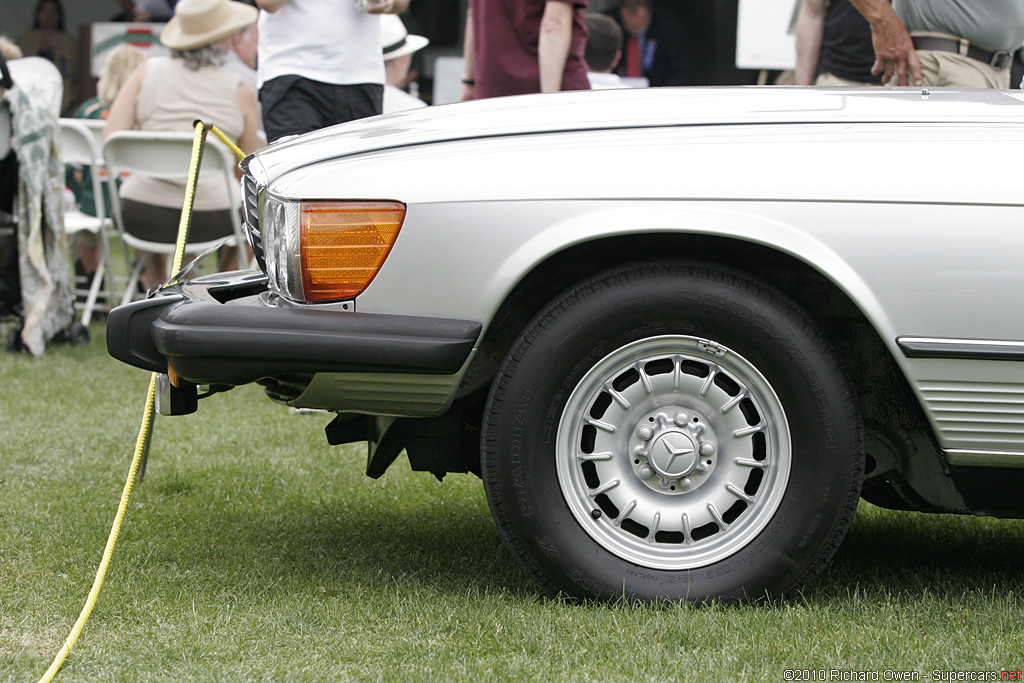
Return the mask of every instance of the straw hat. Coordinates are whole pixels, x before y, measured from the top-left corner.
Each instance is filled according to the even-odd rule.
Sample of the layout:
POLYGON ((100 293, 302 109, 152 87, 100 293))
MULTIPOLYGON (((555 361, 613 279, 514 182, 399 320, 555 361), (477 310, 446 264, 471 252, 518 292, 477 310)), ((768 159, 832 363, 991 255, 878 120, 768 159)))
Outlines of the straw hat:
POLYGON ((191 50, 210 44, 233 34, 258 20, 258 10, 251 6, 230 0, 180 0, 175 7, 175 14, 166 25, 161 34, 160 39, 163 44, 173 50, 191 50))
POLYGON ((383 57, 385 61, 413 53, 425 47, 430 41, 424 36, 409 34, 400 18, 394 14, 381 14, 380 19, 380 40, 383 51, 383 57))

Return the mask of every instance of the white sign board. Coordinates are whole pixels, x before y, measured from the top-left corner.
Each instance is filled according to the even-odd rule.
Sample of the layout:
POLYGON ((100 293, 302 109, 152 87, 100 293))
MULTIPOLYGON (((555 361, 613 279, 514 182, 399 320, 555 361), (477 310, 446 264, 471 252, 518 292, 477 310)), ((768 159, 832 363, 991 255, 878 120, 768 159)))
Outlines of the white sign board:
POLYGON ((434 63, 434 70, 432 104, 444 104, 457 102, 461 100, 463 88, 462 80, 464 72, 463 67, 463 58, 459 56, 439 56, 434 63))
POLYGON ((98 77, 110 51, 121 44, 128 43, 143 50, 148 57, 169 54, 169 50, 159 42, 159 37, 165 23, 140 23, 106 22, 91 24, 91 33, 90 75, 98 77))
POLYGON ((801 0, 739 0, 737 31, 736 67, 742 69, 779 70, 795 69, 796 60, 795 21, 801 0))

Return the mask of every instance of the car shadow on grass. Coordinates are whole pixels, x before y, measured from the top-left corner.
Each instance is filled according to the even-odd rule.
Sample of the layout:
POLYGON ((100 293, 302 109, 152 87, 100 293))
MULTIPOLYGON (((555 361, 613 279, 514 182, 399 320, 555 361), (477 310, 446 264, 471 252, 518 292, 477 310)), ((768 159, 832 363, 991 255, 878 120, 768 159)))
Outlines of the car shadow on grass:
MULTIPOLYGON (((502 542, 485 504, 463 504, 449 496, 415 495, 405 499, 364 494, 352 502, 333 500, 316 501, 301 496, 259 504, 203 506, 197 504, 198 493, 188 490, 173 500, 163 495, 146 512, 152 532, 140 560, 154 565, 173 564, 177 571, 203 575, 203 581, 226 590, 244 589, 247 582, 282 590, 329 585, 341 590, 400 585, 459 596, 472 591, 538 599, 543 593, 521 571, 502 542)), ((925 596, 956 601, 979 590, 1024 594, 1024 525, 1023 521, 890 511, 862 503, 852 528, 827 570, 804 590, 804 599, 822 603, 841 601, 854 594, 882 599, 895 596, 911 600, 925 596)))
POLYGON ((901 596, 913 599, 932 598, 956 601, 985 592, 1001 595, 1024 593, 1024 577, 1019 570, 1024 564, 1024 520, 1015 520, 883 510, 862 502, 852 527, 828 569, 805 591, 805 596, 816 601, 829 601, 851 595, 901 596))

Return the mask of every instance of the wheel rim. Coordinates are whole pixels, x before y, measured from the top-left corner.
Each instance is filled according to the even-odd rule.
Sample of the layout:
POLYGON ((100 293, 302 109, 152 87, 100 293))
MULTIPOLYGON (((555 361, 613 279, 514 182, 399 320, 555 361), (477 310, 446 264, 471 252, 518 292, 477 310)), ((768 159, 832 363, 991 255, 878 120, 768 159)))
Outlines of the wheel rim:
POLYGON ((710 341, 687 336, 659 336, 636 341, 612 352, 586 373, 568 400, 559 423, 556 458, 560 488, 574 516, 589 536, 616 556, 645 567, 670 570, 692 569, 713 563, 737 553, 768 525, 781 503, 791 467, 790 435, 783 407, 773 388, 753 364, 731 349, 710 341))

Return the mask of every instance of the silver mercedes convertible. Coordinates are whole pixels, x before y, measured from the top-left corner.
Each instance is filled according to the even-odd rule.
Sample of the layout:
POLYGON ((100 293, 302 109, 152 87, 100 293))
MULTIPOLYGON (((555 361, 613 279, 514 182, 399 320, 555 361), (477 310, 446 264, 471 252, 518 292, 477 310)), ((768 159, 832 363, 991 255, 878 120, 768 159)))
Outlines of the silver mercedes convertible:
POLYGON ((335 413, 325 432, 330 444, 368 442, 367 475, 378 478, 404 451, 413 470, 480 475, 498 528, 513 557, 546 593, 581 599, 703 602, 778 599, 792 595, 824 569, 844 537, 860 498, 891 509, 1024 517, 1024 96, 1013 92, 892 89, 713 88, 600 91, 505 98, 424 109, 351 123, 272 145, 245 159, 242 187, 247 234, 261 271, 224 274, 170 284, 111 314, 106 332, 110 353, 124 362, 161 374, 159 412, 184 415, 216 391, 256 381, 273 401, 335 413))

